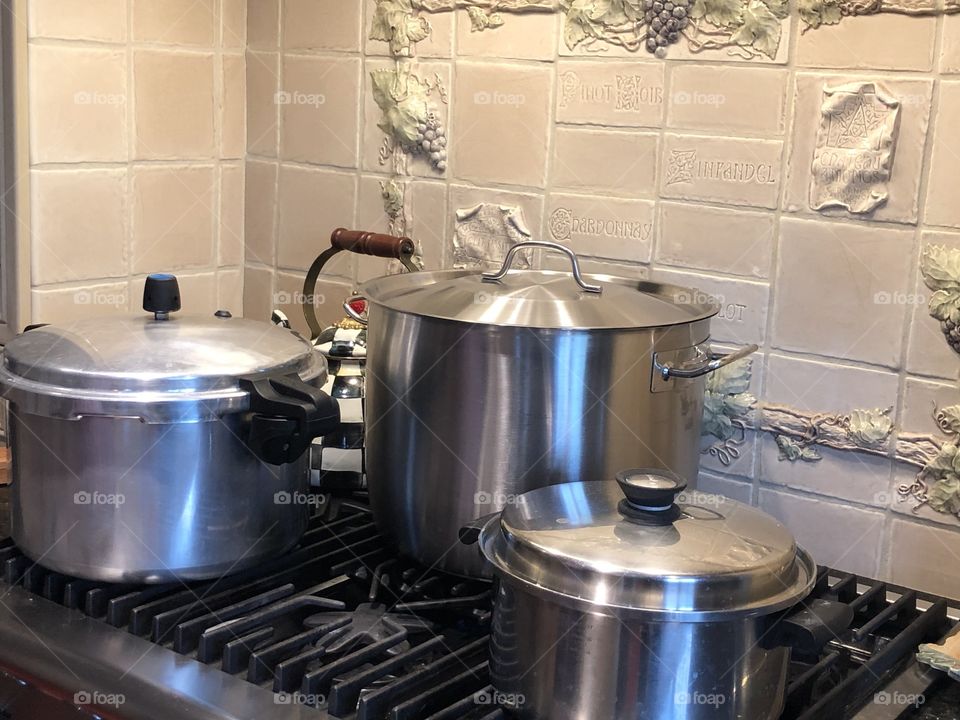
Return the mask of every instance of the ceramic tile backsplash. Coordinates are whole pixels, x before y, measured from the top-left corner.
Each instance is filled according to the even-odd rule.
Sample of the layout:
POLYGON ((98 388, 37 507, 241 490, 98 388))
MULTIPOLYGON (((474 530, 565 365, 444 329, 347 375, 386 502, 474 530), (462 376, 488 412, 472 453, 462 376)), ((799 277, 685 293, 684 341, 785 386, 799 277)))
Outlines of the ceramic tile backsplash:
POLYGON ((26 21, 29 29, 30 192, 32 247, 32 322, 59 322, 94 314, 138 311, 144 278, 149 272, 176 270, 181 276, 184 311, 203 312, 216 308, 219 294, 236 299, 242 295, 245 129, 247 80, 244 67, 246 2, 235 0, 172 0, 160 3, 143 0, 95 0, 73 3, 30 0, 26 21))
POLYGON ((655 133, 579 127, 558 127, 555 132, 555 140, 550 177, 553 188, 589 193, 598 193, 638 197, 654 197, 656 193, 656 174, 659 155, 659 135, 655 133))
POLYGON ((664 63, 633 60, 629 62, 596 62, 572 60, 557 62, 556 118, 559 123, 633 127, 658 127, 662 120, 665 103, 664 90, 664 63))
POLYGON ((801 33, 797 39, 797 66, 851 69, 888 69, 906 71, 929 71, 933 66, 933 57, 937 27, 937 17, 917 17, 906 23, 901 15, 890 13, 847 18, 834 25, 824 25, 814 31, 801 33))
POLYGON ((956 200, 956 189, 960 181, 960 141, 957 137, 955 118, 960 117, 960 81, 941 81, 940 86, 940 95, 937 108, 926 200, 926 222, 933 225, 941 225, 960 228, 960 205, 956 200))

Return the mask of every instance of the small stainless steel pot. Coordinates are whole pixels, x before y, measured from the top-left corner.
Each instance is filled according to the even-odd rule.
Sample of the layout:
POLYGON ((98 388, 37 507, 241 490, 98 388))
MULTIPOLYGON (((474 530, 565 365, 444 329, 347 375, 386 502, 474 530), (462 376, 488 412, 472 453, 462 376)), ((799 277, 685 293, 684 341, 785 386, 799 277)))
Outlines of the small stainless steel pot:
POLYGON ((245 568, 294 545, 306 528, 309 514, 307 449, 314 438, 335 428, 340 418, 336 402, 318 389, 326 377, 326 361, 302 337, 268 323, 235 318, 222 311, 211 317, 173 317, 180 306, 179 291, 173 276, 151 276, 145 285, 144 308, 153 314, 134 317, 89 319, 62 326, 39 326, 16 337, 3 349, 0 384, 9 403, 9 438, 12 460, 12 536, 22 552, 44 566, 69 575, 104 581, 153 582, 210 578, 245 568))
POLYGON ((725 358, 713 358, 709 344, 710 320, 719 307, 685 288, 608 275, 582 275, 576 254, 555 243, 529 242, 512 246, 499 272, 484 274, 473 269, 420 272, 374 279, 360 288, 369 303, 368 352, 366 371, 366 463, 371 501, 378 527, 406 553, 425 564, 463 575, 482 576, 488 572, 478 558, 457 544, 457 532, 462 524, 502 507, 512 497, 538 487, 576 481, 595 473, 610 477, 621 468, 639 465, 664 468, 693 482, 699 465, 701 419, 707 374, 756 350, 755 344, 725 358), (566 255, 570 271, 510 270, 518 250, 541 249, 566 255))
MULTIPOLYGON (((618 482, 579 482, 527 492, 500 514, 482 523, 479 539, 481 551, 496 573, 498 588, 491 633, 491 673, 498 700, 526 720, 734 720, 775 720, 782 710, 791 643, 822 644, 849 625, 853 614, 847 605, 817 601, 809 606, 797 605, 810 593, 816 578, 816 566, 783 526, 760 511, 725 498, 697 493, 693 502, 674 503, 674 496, 684 488, 683 480, 658 471, 637 470, 618 473, 618 482)), ((477 538, 468 527, 462 535, 465 543, 477 538)))

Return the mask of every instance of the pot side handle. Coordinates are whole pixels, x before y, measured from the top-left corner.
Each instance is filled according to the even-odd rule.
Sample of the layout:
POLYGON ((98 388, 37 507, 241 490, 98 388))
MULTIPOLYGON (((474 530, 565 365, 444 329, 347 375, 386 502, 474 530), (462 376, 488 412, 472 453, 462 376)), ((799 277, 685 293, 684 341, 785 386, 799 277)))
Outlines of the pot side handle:
POLYGON ((251 415, 246 444, 257 457, 268 464, 279 465, 295 462, 309 447, 314 439, 334 431, 340 424, 340 410, 336 400, 312 385, 303 381, 295 374, 291 375, 255 378, 249 377, 240 379, 240 386, 249 393, 251 415))
POLYGON ((805 656, 819 655, 824 647, 829 641, 837 639, 849 629, 856 614, 850 605, 836 601, 821 599, 815 599, 802 604, 801 608, 785 616, 778 622, 776 634, 778 644, 788 646, 798 653, 805 656))
POLYGON ((699 357, 695 360, 682 366, 674 366, 663 360, 660 353, 655 353, 653 358, 655 372, 664 382, 674 378, 681 378, 685 379, 696 378, 709 374, 740 360, 758 351, 760 346, 754 344, 750 344, 733 353, 724 355, 712 355, 705 353, 699 353, 699 357))
POLYGON ((460 543, 464 545, 473 545, 478 542, 482 531, 485 527, 500 516, 501 512, 495 512, 480 517, 470 521, 464 525, 459 530, 458 535, 460 543))

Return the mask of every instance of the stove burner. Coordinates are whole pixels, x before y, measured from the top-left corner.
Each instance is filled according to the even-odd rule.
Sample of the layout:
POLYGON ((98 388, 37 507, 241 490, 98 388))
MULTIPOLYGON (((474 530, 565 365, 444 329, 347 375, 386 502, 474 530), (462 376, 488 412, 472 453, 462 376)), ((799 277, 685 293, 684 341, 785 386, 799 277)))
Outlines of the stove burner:
POLYGON ((397 641, 387 651, 388 655, 399 654, 410 647, 404 642, 409 634, 434 632, 438 628, 435 624, 410 614, 391 613, 383 603, 362 603, 354 611, 318 613, 307 617, 304 621, 304 626, 309 629, 333 624, 338 625, 346 621, 346 625, 333 631, 320 641, 325 643, 326 654, 330 655, 349 652, 357 648, 376 644, 390 640, 397 641))

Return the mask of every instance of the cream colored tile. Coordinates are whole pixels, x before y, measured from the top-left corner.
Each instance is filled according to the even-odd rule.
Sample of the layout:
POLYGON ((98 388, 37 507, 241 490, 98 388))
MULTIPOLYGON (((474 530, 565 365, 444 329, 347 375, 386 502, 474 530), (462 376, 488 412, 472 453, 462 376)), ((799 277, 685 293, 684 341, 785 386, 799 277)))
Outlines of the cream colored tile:
MULTIPOLYGON (((372 74, 385 70, 393 71, 396 65, 393 61, 368 58, 365 64, 363 82, 363 97, 364 129, 361 146, 363 169, 381 173, 390 171, 393 155, 383 159, 381 154, 384 149, 385 134, 378 126, 383 123, 383 114, 374 99, 372 74)), ((427 93, 427 111, 433 113, 441 125, 448 133, 448 140, 453 141, 450 132, 449 105, 444 99, 451 88, 451 63, 437 61, 417 62, 411 66, 413 72, 424 82, 439 83, 442 89, 434 88, 427 93)), ((410 175, 435 179, 444 175, 423 153, 405 155, 406 170, 410 175)))
POLYGON ((318 255, 329 246, 329 233, 337 227, 353 227, 356 199, 356 185, 354 175, 330 171, 309 169, 283 165, 280 170, 278 210, 279 214, 278 265, 285 269, 307 269, 318 255))
POLYGON ((670 95, 667 110, 667 126, 672 128, 710 130, 736 135, 743 132, 762 135, 782 135, 784 131, 786 98, 789 73, 784 69, 679 64, 673 66, 670 95))
POLYGON ((729 476, 700 471, 696 489, 702 492, 721 495, 748 505, 752 503, 752 485, 748 482, 729 476))
POLYGON ((213 56, 209 54, 184 54, 172 52, 139 50, 134 53, 135 128, 136 140, 135 157, 141 159, 177 159, 208 158, 214 156, 214 71, 213 56))
POLYGON ((222 56, 222 90, 223 96, 220 108, 221 116, 221 159, 243 158, 246 151, 246 73, 244 55, 226 55, 222 56))
POLYGON ((456 17, 457 49, 458 57, 474 56, 501 59, 553 60, 556 55, 556 39, 561 13, 541 13, 509 14, 501 27, 479 31, 474 30, 466 11, 459 10, 456 17))
MULTIPOLYGON (((321 276, 313 290, 306 295, 313 300, 317 319, 321 326, 325 328, 343 319, 345 315, 342 305, 345 300, 351 296, 352 285, 347 281, 321 276)), ((302 303, 304 298, 303 287, 305 273, 294 273, 280 272, 277 276, 277 291, 274 296, 274 305, 287 315, 293 328, 305 337, 311 337, 305 318, 302 303)))
MULTIPOLYGON (((933 85, 931 80, 924 79, 912 80, 872 76, 830 76, 802 73, 796 79, 794 136, 790 151, 785 198, 785 209, 791 212, 814 213, 810 201, 812 163, 816 147, 824 89, 858 81, 878 82, 883 89, 901 102, 899 127, 887 202, 867 217, 874 220, 913 223, 917 219, 919 189, 924 167, 924 151, 930 117, 930 108, 933 85)), ((840 208, 830 208, 818 212, 825 216, 860 218, 865 216, 852 214, 840 208)), ((848 170, 859 170, 857 166, 848 170)))
POLYGON ((960 561, 960 537, 954 528, 939 528, 909 520, 894 519, 891 528, 890 554, 887 560, 886 577, 898 584, 953 598, 960 598, 960 561))
POLYGON ((452 170, 458 179, 543 187, 546 179, 546 136, 548 131, 552 73, 548 67, 539 67, 458 62, 453 104, 453 130, 451 146, 452 170))
MULTIPOLYGON (((741 52, 733 51, 728 47, 706 48, 702 46, 697 46, 693 43, 682 41, 670 47, 668 54, 669 60, 718 63, 740 63, 747 61, 752 65, 786 65, 790 57, 790 50, 793 43, 792 18, 789 17, 780 22, 780 40, 773 58, 759 52, 748 60, 741 52)), ((703 39, 710 40, 709 36, 703 39)))
POLYGON ((358 138, 361 72, 360 59, 337 59, 314 57, 288 57, 283 60, 283 88, 278 97, 281 108, 281 159, 349 167, 356 167, 358 163, 358 138))
POLYGON ((956 403, 956 383, 938 382, 907 377, 904 382, 902 395, 903 405, 899 426, 903 432, 918 433, 935 437, 944 435, 935 420, 936 410, 956 403))
POLYGON ((960 15, 944 15, 942 22, 942 36, 939 61, 939 68, 941 73, 960 73, 960 15))
POLYGON ((902 301, 912 290, 910 271, 915 241, 911 231, 879 226, 868 226, 786 218, 782 220, 777 276, 773 342, 776 347, 845 359, 862 361, 895 368, 900 364, 903 328, 907 307, 902 301))
POLYGON ((714 342, 740 346, 753 343, 762 344, 765 339, 770 289, 767 283, 727 278, 657 267, 650 274, 654 281, 667 283, 689 289, 694 296, 708 296, 720 305, 720 310, 711 323, 711 338, 714 342))
POLYGON ((131 268, 136 273, 170 271, 193 266, 207 266, 212 265, 216 214, 214 210, 215 170, 211 167, 183 166, 147 166, 132 169, 133 191, 133 235, 131 268))
POLYGON ((283 41, 286 49, 316 49, 346 51, 359 51, 361 43, 361 30, 363 13, 362 0, 285 0, 283 7, 283 41))
POLYGON ((248 0, 246 13, 247 21, 247 48, 257 50, 270 50, 279 48, 279 26, 280 0, 248 0))
POLYGON ((220 168, 220 207, 218 261, 219 265, 241 265, 244 260, 244 166, 240 163, 234 164, 222 164, 220 168))
POLYGON ((273 271, 267 268, 247 266, 244 271, 243 294, 243 313, 244 317, 265 321, 270 321, 273 308, 272 298, 273 276, 273 271))
POLYGON ((129 301, 128 285, 125 281, 117 283, 99 283, 78 287, 32 289, 31 297, 32 322, 64 325, 90 317, 127 314, 129 301))
POLYGON ((813 555, 818 563, 843 571, 875 577, 879 570, 885 513, 831 502, 825 499, 761 488, 759 498, 759 507, 779 519, 796 537, 798 544, 813 555))
POLYGON ((210 48, 214 47, 216 40, 217 13, 215 0, 164 0, 160 2, 153 0, 133 0, 132 9, 132 29, 134 41, 141 42, 198 45, 210 48))
POLYGON ((656 195, 656 169, 659 152, 659 138, 658 134, 633 131, 617 131, 588 128, 558 127, 555 131, 555 145, 551 169, 553 187, 588 192, 601 192, 619 195, 650 197, 656 195))
MULTIPOLYGON (((455 21, 455 12, 430 13, 420 12, 419 17, 428 29, 427 37, 415 45, 415 56, 421 58, 451 58, 453 51, 453 41, 455 21)), ((368 56, 389 56, 391 51, 387 42, 370 38, 372 28, 375 17, 376 0, 366 0, 367 5, 366 20, 368 27, 364 33, 365 51, 368 56)), ((410 57, 412 53, 408 52, 408 48, 403 48, 399 53, 401 57, 410 57)))
MULTIPOLYGON (((772 353, 767 360, 764 401, 769 404, 784 405, 813 413, 849 413, 856 409, 896 408, 899 379, 895 373, 864 369, 834 362, 817 362, 772 353)), ((762 480, 768 482, 879 507, 887 507, 891 502, 890 487, 891 463, 889 459, 866 454, 837 451, 824 447, 816 448, 823 459, 816 463, 783 461, 773 435, 764 434, 761 445, 762 480), (845 478, 841 484, 837 478, 845 478)))
POLYGON ((127 160, 126 93, 127 56, 122 50, 31 45, 29 51, 29 103, 31 163, 94 161, 123 161, 127 160))
MULTIPOLYGON (((544 199, 542 195, 528 192, 515 192, 460 185, 451 185, 449 194, 446 237, 445 267, 450 267, 455 263, 454 248, 458 224, 457 217, 460 212, 467 214, 479 205, 489 205, 501 208, 506 213, 516 220, 516 226, 527 229, 530 239, 543 238, 546 231, 542 226, 541 219, 544 207, 544 199)), ((490 266, 500 267, 503 257, 503 253, 494 251, 510 244, 510 239, 505 230, 498 230, 488 224, 475 233, 477 242, 484 243, 488 249, 495 250, 487 257, 490 266)), ((549 254, 545 253, 541 255, 545 259, 549 254)))
POLYGON ((769 276, 775 239, 775 219, 772 214, 741 209, 722 209, 691 203, 661 202, 656 258, 659 263, 728 274, 765 278, 769 276))
POLYGON ((246 49, 246 22, 247 4, 246 0, 221 0, 222 4, 220 13, 221 29, 221 38, 220 43, 221 47, 227 49, 242 50, 246 49))
POLYGON ((243 268, 231 268, 229 269, 219 269, 217 276, 217 308, 229 311, 233 316, 241 316, 243 304, 243 268))
POLYGON ((650 62, 636 60, 629 62, 560 61, 557 65, 557 123, 589 124, 636 127, 660 127, 663 118, 664 98, 664 64, 658 61, 650 62))
POLYGON ((417 244, 426 270, 434 270, 446 267, 444 252, 447 245, 445 235, 447 212, 447 185, 437 182, 418 181, 414 183, 409 191, 412 208, 412 216, 408 231, 417 244))
POLYGON ((251 154, 274 158, 278 156, 278 108, 277 101, 279 89, 279 55, 275 54, 247 52, 246 57, 246 123, 247 151, 251 154))
POLYGON ((773 140, 720 138, 667 133, 664 137, 660 190, 660 197, 687 200, 700 200, 773 209, 777 204, 781 179, 781 160, 782 142, 773 140))
POLYGON ((957 201, 957 188, 960 183, 960 140, 957 136, 955 119, 960 117, 960 81, 941 81, 933 138, 933 145, 930 164, 924 220, 927 224, 960 227, 960 205, 957 201))
MULTIPOLYGON (((629 264, 607 260, 600 260, 592 258, 581 258, 579 264, 582 272, 587 275, 607 275, 636 280, 650 280, 650 269, 648 265, 629 264)), ((540 269, 566 272, 570 272, 570 262, 568 258, 557 253, 541 252, 540 269)))
POLYGON ((897 14, 882 13, 844 18, 836 25, 825 25, 798 36, 796 62, 797 66, 854 69, 928 70, 932 69, 937 21, 936 17, 913 17, 907 22, 897 14))
MULTIPOLYGON (((925 286, 919 270, 916 275, 916 284, 912 295, 903 299, 913 301, 907 304, 910 315, 908 347, 906 362, 908 372, 915 374, 953 380, 957 379, 960 358, 949 346, 937 320, 930 316, 928 304, 932 291, 925 286)), ((929 231, 924 231, 921 236, 921 247, 932 245, 943 245, 949 248, 960 250, 960 233, 929 231)))
POLYGON ((567 245, 579 255, 643 263, 649 262, 654 234, 655 205, 652 201, 619 199, 606 197, 552 193, 548 198, 547 209, 549 239, 567 245))
POLYGON ((127 232, 126 169, 104 170, 35 170, 30 173, 32 250, 31 255, 33 284, 42 284, 93 278, 115 277, 126 275, 126 244, 127 232))
POLYGON ((278 166, 274 163, 247 161, 245 170, 244 233, 245 261, 273 265, 276 245, 275 228, 278 166))
POLYGON ((125 42, 126 36, 127 0, 88 0, 82 3, 72 2, 65 3, 61 0, 31 0, 28 13, 29 33, 31 37, 89 40, 105 42, 125 42))

